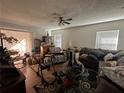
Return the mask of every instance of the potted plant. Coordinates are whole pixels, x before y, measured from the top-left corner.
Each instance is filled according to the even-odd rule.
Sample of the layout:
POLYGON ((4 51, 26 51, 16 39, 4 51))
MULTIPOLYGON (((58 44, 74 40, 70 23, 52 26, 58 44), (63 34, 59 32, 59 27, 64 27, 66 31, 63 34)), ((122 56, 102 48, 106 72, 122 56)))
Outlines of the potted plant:
POLYGON ((3 41, 5 41, 9 43, 13 43, 19 41, 15 38, 11 36, 9 37, 8 37, 3 33, 0 32, 0 44, 1 42, 0 49, 0 64, 7 64, 11 63, 11 59, 9 51, 5 46, 4 48, 3 41))

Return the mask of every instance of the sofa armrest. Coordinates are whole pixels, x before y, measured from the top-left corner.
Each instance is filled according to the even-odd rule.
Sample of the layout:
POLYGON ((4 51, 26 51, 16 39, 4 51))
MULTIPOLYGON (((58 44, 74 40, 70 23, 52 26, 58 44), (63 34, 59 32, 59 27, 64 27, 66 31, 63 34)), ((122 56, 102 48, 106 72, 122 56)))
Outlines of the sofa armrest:
POLYGON ((100 81, 95 91, 95 93, 124 93, 124 89, 121 88, 116 85, 111 81, 107 78, 106 77, 102 77, 101 76, 100 81))
POLYGON ((95 61, 90 58, 86 57, 87 58, 79 58, 79 60, 84 66, 84 67, 92 69, 96 71, 98 71, 99 61, 95 61))

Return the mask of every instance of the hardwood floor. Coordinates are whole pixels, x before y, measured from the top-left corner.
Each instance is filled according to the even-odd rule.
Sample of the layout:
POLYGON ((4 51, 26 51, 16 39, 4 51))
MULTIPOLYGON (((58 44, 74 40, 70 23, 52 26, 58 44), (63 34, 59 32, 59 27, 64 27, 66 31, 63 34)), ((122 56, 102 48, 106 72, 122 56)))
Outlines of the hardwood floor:
MULTIPOLYGON (((40 78, 35 74, 37 73, 33 71, 29 65, 24 66, 26 67, 20 69, 24 74, 26 78, 25 82, 26 84, 26 93, 36 93, 34 89, 33 90, 33 86, 39 83, 40 82, 40 78)), ((47 70, 43 70, 44 78, 47 80, 53 79, 54 78, 52 74, 53 72, 53 68, 51 67, 49 71, 47 70)), ((58 71, 62 70, 62 64, 57 64, 59 65, 54 66, 56 71, 58 71)), ((35 64, 34 66, 36 66, 35 64)))
POLYGON ((33 86, 37 84, 39 81, 40 83, 40 79, 36 74, 29 66, 28 64, 26 67, 25 65, 25 67, 20 69, 24 74, 26 78, 25 82, 26 86, 26 93, 36 93, 34 89, 33 90, 33 86))

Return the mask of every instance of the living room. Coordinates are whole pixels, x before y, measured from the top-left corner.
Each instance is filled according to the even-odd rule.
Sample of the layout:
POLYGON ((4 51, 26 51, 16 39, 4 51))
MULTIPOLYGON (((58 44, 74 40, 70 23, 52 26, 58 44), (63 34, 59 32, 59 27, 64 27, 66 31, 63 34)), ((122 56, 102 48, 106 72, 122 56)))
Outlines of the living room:
MULTIPOLYGON (((7 58, 3 56, 2 52, 0 54, 1 58, 0 67, 0 93, 33 93, 54 92, 58 93, 59 92, 89 93, 107 93, 111 92, 116 93, 123 93, 124 91, 124 54, 124 47, 123 43, 124 37, 124 1, 122 0, 63 0, 59 1, 55 0, 11 0, 0 0, 0 35, 1 43, 0 41, 1 51, 5 50, 4 49, 10 53, 14 53, 11 57, 9 54, 9 57, 13 66, 6 66, 5 62, 4 62, 7 58), (79 79, 78 86, 71 84, 69 80, 65 78, 64 81, 62 76, 62 91, 58 86, 56 91, 54 91, 54 87, 54 82, 50 83, 46 80, 54 77, 56 82, 60 76, 57 74, 53 75, 52 76, 53 72, 58 73, 65 67, 69 68, 71 67, 65 66, 66 63, 70 64, 69 61, 75 61, 83 66, 83 70, 82 71, 83 75, 88 74, 87 80, 84 80, 84 76, 79 79), (42 67, 45 64, 38 64, 41 63, 48 63, 46 62, 54 60, 59 62, 54 62, 45 67, 42 74, 42 67), (17 75, 20 74, 19 81, 11 81, 17 75), (44 85, 45 91, 43 87, 41 89, 41 85, 44 85), (59 63, 60 59, 64 60, 59 63), (9 73, 7 77, 5 73, 9 73), (7 80, 7 83, 3 82, 7 80), (9 72, 11 70, 11 75, 9 72), (73 87, 67 87, 72 86, 73 87)), ((68 74, 63 73, 67 78, 68 74)), ((56 85, 60 86, 61 84, 56 85)), ((73 67, 72 65, 69 66, 73 67)))

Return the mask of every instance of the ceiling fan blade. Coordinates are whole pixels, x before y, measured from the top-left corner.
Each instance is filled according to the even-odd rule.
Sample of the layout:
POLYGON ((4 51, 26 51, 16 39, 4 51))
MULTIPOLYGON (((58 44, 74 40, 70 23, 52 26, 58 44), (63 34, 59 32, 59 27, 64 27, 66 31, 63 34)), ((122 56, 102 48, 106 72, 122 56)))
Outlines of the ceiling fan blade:
POLYGON ((121 7, 121 9, 124 9, 124 7, 121 7))
POLYGON ((58 23, 59 27, 62 23, 60 22, 58 23))
POLYGON ((61 22, 58 23, 59 26, 64 25, 63 21, 61 22))
POLYGON ((63 21, 63 23, 70 24, 69 22, 63 21))
POLYGON ((65 20, 67 21, 71 21, 73 19, 71 18, 67 19, 65 20))
POLYGON ((61 24, 64 25, 63 21, 61 24))

